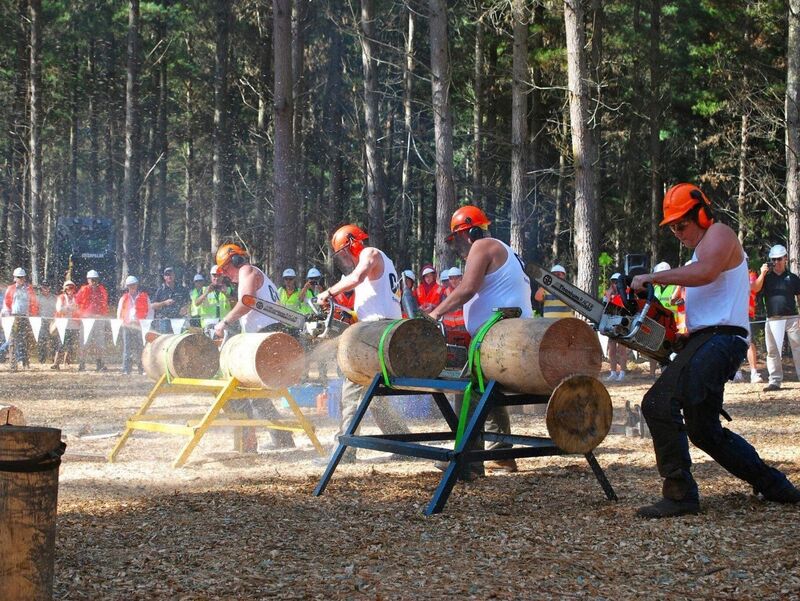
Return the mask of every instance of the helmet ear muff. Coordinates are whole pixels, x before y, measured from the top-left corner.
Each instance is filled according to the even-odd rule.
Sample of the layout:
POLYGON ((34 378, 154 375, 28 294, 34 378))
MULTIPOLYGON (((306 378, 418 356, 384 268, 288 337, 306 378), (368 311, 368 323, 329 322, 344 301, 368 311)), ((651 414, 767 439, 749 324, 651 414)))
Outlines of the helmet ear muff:
POLYGON ((231 265, 236 268, 240 268, 247 263, 247 259, 244 255, 234 254, 230 260, 231 265))
POLYGON ((485 234, 485 230, 477 226, 470 227, 467 233, 469 238, 473 242, 483 238, 485 234))
POLYGON ((708 229, 714 223, 715 219, 708 200, 699 190, 691 190, 690 195, 693 199, 697 200, 700 206, 699 210, 697 212, 697 224, 703 229, 708 229))

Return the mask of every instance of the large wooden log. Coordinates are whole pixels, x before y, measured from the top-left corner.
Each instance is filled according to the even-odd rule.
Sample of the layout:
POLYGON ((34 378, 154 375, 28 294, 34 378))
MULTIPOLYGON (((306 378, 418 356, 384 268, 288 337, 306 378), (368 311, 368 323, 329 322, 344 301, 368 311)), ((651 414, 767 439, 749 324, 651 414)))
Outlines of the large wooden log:
POLYGON ((0 598, 4 601, 52 600, 56 516, 58 485, 58 466, 54 465, 42 471, 32 471, 31 467, 20 466, 19 462, 41 458, 61 448, 61 433, 59 429, 19 426, 0 426, 0 598), (26 471, 7 471, 13 469, 26 471))
POLYGON ((214 377, 219 368, 219 351, 211 339, 199 333, 185 333, 174 335, 162 335, 145 345, 142 354, 142 363, 145 373, 153 380, 157 380, 166 373, 173 377, 205 379, 214 377))
POLYGON ((244 387, 278 389, 297 384, 303 376, 305 365, 304 349, 296 339, 286 333, 272 332, 270 333, 247 333, 235 335, 226 341, 220 352, 220 369, 226 376, 235 377, 244 387))
POLYGON ((601 371, 602 350, 596 333, 587 323, 575 318, 557 319, 505 319, 498 322, 487 332, 480 349, 481 366, 485 379, 495 379, 506 390, 531 394, 550 394, 565 377, 576 374, 582 374, 597 377, 601 371))
POLYGON ((546 424, 551 438, 558 447, 567 452, 584 454, 592 450, 604 440, 610 429, 613 415, 613 408, 610 396, 604 385, 596 379, 588 376, 579 375, 566 378, 554 390, 547 405, 546 424))
MULTIPOLYGON (((391 376, 422 378, 436 378, 445 367, 447 353, 445 340, 436 324, 429 320, 421 319, 406 319, 395 324, 385 338, 384 347, 384 356, 387 370, 391 376)), ((381 371, 378 350, 381 337, 384 331, 391 324, 393 320, 381 320, 357 323, 347 328, 340 337, 337 355, 339 366, 346 377, 357 384, 366 385, 381 371)))

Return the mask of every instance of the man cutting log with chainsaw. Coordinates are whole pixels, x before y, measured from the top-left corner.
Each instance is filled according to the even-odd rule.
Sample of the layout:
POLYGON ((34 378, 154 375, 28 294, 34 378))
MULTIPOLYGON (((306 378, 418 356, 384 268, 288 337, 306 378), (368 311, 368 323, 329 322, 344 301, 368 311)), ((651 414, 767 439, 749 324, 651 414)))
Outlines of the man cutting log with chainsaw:
MULTIPOLYGON (((326 305, 331 297, 354 290, 354 308, 358 321, 372 321, 382 319, 401 319, 400 294, 400 281, 393 262, 379 249, 363 245, 368 238, 368 234, 356 225, 348 224, 337 229, 332 238, 331 245, 334 252, 334 264, 345 275, 341 280, 317 296, 318 303, 326 305)), ((366 388, 345 379, 342 390, 341 409, 342 414, 337 436, 345 434, 366 388)), ((371 403, 370 409, 374 419, 383 433, 404 434, 409 432, 402 419, 382 398, 379 403, 371 403)), ((340 462, 354 463, 355 459, 355 448, 348 447, 340 462)))
POLYGON ((767 500, 785 503, 800 503, 800 493, 781 472, 766 465, 752 446, 740 436, 721 426, 720 414, 729 419, 722 406, 724 385, 733 375, 746 355, 749 335, 748 308, 749 283, 746 256, 735 232, 727 226, 714 221, 709 199, 693 184, 681 183, 670 188, 664 198, 662 226, 666 225, 684 246, 694 250, 691 263, 682 267, 634 277, 631 286, 638 291, 653 285, 678 285, 686 288, 686 319, 689 336, 681 350, 644 397, 641 409, 651 431, 659 472, 663 479, 662 500, 639 509, 638 516, 646 518, 662 518, 698 513, 700 509, 698 487, 692 476, 688 440, 692 442, 734 475, 752 485, 753 489, 767 500))
MULTIPOLYGON (((278 302, 278 294, 275 285, 267 275, 249 262, 249 256, 246 250, 235 244, 222 244, 216 254, 217 273, 238 284, 238 302, 214 327, 214 337, 223 337, 226 329, 238 319, 243 333, 255 333, 267 330, 278 323, 275 319, 252 310, 241 301, 246 294, 278 302)), ((257 412, 263 420, 281 417, 270 399, 232 401, 228 403, 231 409, 245 411, 251 419, 257 412)), ((291 448, 295 446, 291 432, 268 429, 272 448, 291 448)), ((254 428, 245 428, 245 451, 254 452, 258 449, 254 428)))
MULTIPOLYGON (((446 239, 458 255, 466 260, 465 272, 461 282, 430 314, 431 318, 438 320, 448 313, 463 306, 466 329, 473 338, 483 324, 492 317, 494 309, 502 307, 517 307, 521 309, 521 317, 528 318, 533 316, 530 281, 524 271, 522 261, 509 246, 489 235, 488 228, 491 222, 483 211, 477 207, 467 205, 456 210, 451 219, 451 233, 446 239)), ((505 406, 494 408, 489 414, 485 424, 485 431, 501 434, 510 434, 510 418, 505 406)), ((516 461, 512 459, 485 462, 489 470, 512 472, 517 471, 516 461)), ((489 449, 509 448, 509 444, 492 442, 489 449)))

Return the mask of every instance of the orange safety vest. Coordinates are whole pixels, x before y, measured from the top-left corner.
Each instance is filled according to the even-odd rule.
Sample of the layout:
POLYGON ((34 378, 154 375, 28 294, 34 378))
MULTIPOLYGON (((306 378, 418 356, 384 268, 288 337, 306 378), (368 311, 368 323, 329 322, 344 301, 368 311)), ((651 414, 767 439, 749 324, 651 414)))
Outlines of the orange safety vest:
MULTIPOLYGON (((146 318, 149 310, 149 297, 147 293, 143 291, 140 291, 135 300, 135 315, 136 319, 142 319, 146 318)), ((130 325, 131 321, 129 318, 131 296, 129 292, 125 292, 120 299, 119 313, 118 318, 123 320, 124 325, 130 325)))

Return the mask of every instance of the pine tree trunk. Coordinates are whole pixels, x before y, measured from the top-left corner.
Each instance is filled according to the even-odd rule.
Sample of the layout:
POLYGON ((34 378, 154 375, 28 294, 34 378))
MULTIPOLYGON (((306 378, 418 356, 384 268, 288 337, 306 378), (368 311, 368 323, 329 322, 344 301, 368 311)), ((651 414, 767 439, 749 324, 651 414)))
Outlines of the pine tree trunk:
POLYGON ((660 26, 661 0, 651 0, 650 42, 649 55, 650 85, 650 99, 648 113, 650 128, 649 150, 651 163, 650 184, 650 203, 651 207, 650 224, 650 255, 653 262, 658 261, 658 229, 660 221, 663 186, 661 167, 660 116, 661 116, 660 93, 661 76, 659 67, 660 55, 659 47, 660 43, 660 26))
POLYGON ((43 208, 42 191, 42 149, 40 140, 42 116, 41 37, 42 25, 42 13, 41 0, 30 0, 29 7, 30 29, 30 59, 29 82, 30 108, 30 135, 29 142, 30 164, 30 218, 31 228, 30 251, 31 280, 34 285, 38 285, 43 271, 44 250, 43 225, 45 216, 43 208))
POLYGON ((573 164, 575 176, 574 219, 574 246, 577 275, 576 285, 584 290, 593 292, 597 290, 598 276, 597 264, 599 247, 599 208, 597 184, 597 152, 589 125, 589 95, 587 81, 588 74, 585 52, 585 37, 583 11, 579 0, 564 0, 567 47, 568 78, 573 164))
POLYGON ((139 108, 139 24, 140 20, 139 0, 129 0, 127 55, 125 138, 125 155, 124 178, 123 253, 122 278, 138 272, 141 264, 141 257, 139 253, 139 218, 140 202, 139 195, 140 173, 140 148, 141 128, 139 108))
POLYGON ((800 0, 789 0, 787 56, 787 83, 785 99, 786 141, 786 165, 787 169, 786 180, 786 202, 789 227, 789 248, 790 270, 797 274, 800 267, 800 169, 798 165, 798 157, 800 153, 800 0))
POLYGON ((279 270, 294 263, 297 244, 293 220, 293 215, 296 210, 294 200, 292 160, 293 120, 291 43, 291 0, 273 0, 273 66, 274 82, 273 90, 274 106, 274 145, 273 168, 275 226, 274 251, 273 265, 279 270))
POLYGON ((267 148, 270 111, 269 106, 270 82, 272 77, 271 66, 272 57, 271 52, 271 37, 269 33, 269 11, 268 6, 259 4, 257 12, 259 40, 258 45, 258 100, 256 148, 256 185, 255 216, 253 228, 253 260, 262 264, 267 255, 266 248, 268 232, 273 230, 267 226, 272 217, 271 211, 268 214, 266 200, 268 192, 267 169, 267 148))
POLYGON ((528 42, 528 16, 524 0, 512 0, 513 39, 511 152, 511 177, 510 246, 520 257, 524 255, 524 241, 525 203, 527 195, 526 175, 527 167, 527 151, 526 153, 528 106, 527 100, 528 42))
POLYGON ((478 205, 482 205, 482 175, 482 150, 483 136, 482 123, 483 119, 484 71, 483 43, 484 39, 484 22, 479 18, 476 23, 474 49, 473 84, 474 92, 473 115, 473 124, 472 175, 471 179, 472 187, 472 203, 478 205))
POLYGON ((361 0, 360 39, 362 54, 364 97, 364 111, 365 127, 364 138, 367 167, 367 198, 369 220, 368 229, 371 245, 382 248, 384 239, 384 214, 386 202, 385 176, 379 143, 380 121, 378 111, 378 93, 377 62, 375 58, 375 17, 374 0, 361 0))
POLYGON ((560 256, 563 249, 561 244, 562 230, 565 221, 564 217, 565 209, 567 159, 566 152, 569 135, 569 111, 567 102, 563 112, 560 126, 561 134, 561 142, 558 148, 564 149, 559 152, 559 160, 558 177, 555 198, 553 236, 553 240, 551 250, 552 260, 555 262, 565 262, 560 256))
POLYGON ((98 160, 99 154, 99 145, 97 115, 98 105, 97 101, 99 84, 96 71, 97 55, 96 41, 93 37, 89 42, 89 54, 88 58, 89 78, 88 105, 87 104, 89 137, 89 158, 88 163, 90 186, 88 200, 88 209, 90 214, 97 216, 98 212, 99 185, 100 185, 98 160))
POLYGON ((738 213, 738 236, 740 243, 744 244, 745 239, 747 232, 747 205, 746 201, 747 179, 749 176, 747 160, 749 140, 749 115, 746 111, 741 117, 740 128, 739 160, 738 187, 737 203, 738 213))
MULTIPOLYGON (((155 137, 155 153, 158 162, 156 174, 155 199, 157 210, 159 231, 158 229, 159 240, 167 241, 167 202, 168 136, 167 128, 168 116, 168 56, 162 56, 158 67, 158 92, 155 137)), ((166 244, 158 244, 156 254, 159 273, 166 267, 168 249, 166 244)), ((167 27, 166 18, 160 15, 157 26, 157 33, 164 46, 168 48, 167 27)), ((162 0, 162 5, 167 8, 169 0, 162 0)))
POLYGON ((411 174, 411 159, 413 128, 412 96, 413 92, 413 73, 415 64, 414 55, 415 11, 410 9, 407 12, 407 27, 405 41, 405 53, 403 67, 403 110, 404 114, 403 127, 405 146, 404 144, 401 176, 400 215, 398 246, 398 251, 397 255, 401 265, 406 265, 410 264, 409 237, 412 232, 412 212, 410 200, 411 174))
POLYGON ((216 0, 215 7, 216 40, 215 53, 214 91, 212 192, 210 253, 215 253, 222 240, 228 197, 229 178, 226 167, 230 136, 228 124, 228 57, 231 4, 231 0, 216 0))
POLYGON ((429 0, 430 14, 429 27, 431 54, 432 101, 434 116, 436 167, 436 223, 434 245, 434 254, 435 264, 442 269, 454 264, 455 255, 445 241, 446 236, 450 233, 450 220, 456 207, 454 180, 453 145, 453 129, 449 93, 451 80, 448 39, 447 0, 429 0))
POLYGON ((30 67, 28 29, 28 0, 19 0, 17 8, 16 43, 14 87, 12 143, 10 149, 10 204, 8 214, 8 264, 13 268, 23 265, 26 242, 23 235, 23 208, 26 203, 26 142, 27 127, 26 110, 28 83, 28 75, 30 67))

